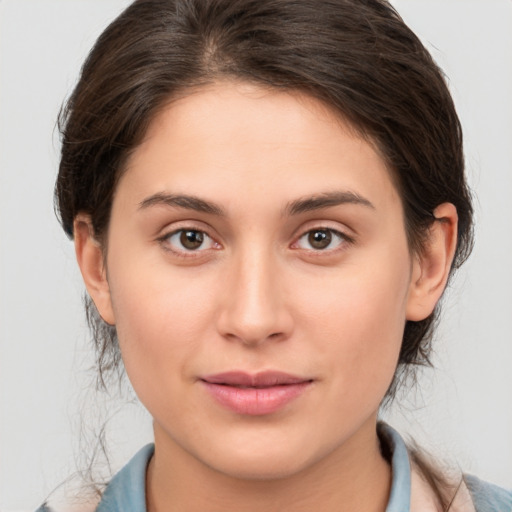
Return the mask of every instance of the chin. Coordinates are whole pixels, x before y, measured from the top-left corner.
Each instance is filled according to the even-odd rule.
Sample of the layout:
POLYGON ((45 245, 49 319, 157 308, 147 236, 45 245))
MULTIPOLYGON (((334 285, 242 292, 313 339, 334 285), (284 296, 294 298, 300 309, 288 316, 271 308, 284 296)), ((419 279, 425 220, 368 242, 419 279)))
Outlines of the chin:
POLYGON ((239 436, 229 436, 229 447, 224 443, 219 443, 215 447, 210 443, 207 455, 203 460, 209 467, 227 476, 243 480, 274 480, 292 477, 310 468, 330 453, 336 448, 326 443, 311 443, 311 438, 306 435, 292 436, 287 431, 278 435, 263 431, 258 433, 252 431, 253 435, 239 436))
POLYGON ((295 456, 278 453, 275 452, 266 456, 257 455, 242 457, 239 455, 223 460, 216 460, 213 469, 229 477, 249 481, 266 481, 290 478, 308 468, 311 462, 302 458, 295 456))

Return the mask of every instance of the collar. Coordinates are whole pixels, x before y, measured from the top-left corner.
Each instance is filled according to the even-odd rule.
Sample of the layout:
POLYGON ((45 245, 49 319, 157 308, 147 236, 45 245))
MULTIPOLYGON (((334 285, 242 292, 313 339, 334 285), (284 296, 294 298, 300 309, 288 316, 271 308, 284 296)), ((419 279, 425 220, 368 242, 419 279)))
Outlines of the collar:
POLYGON ((95 512, 146 512, 146 495, 145 490, 146 472, 147 466, 154 452, 154 444, 148 444, 138 451, 136 455, 125 465, 121 471, 116 474, 107 487, 95 512))
POLYGON ((411 471, 408 452, 405 442, 397 431, 385 423, 379 423, 378 431, 381 444, 386 444, 391 456, 392 482, 389 500, 386 508, 386 512, 409 512, 411 500, 411 471))

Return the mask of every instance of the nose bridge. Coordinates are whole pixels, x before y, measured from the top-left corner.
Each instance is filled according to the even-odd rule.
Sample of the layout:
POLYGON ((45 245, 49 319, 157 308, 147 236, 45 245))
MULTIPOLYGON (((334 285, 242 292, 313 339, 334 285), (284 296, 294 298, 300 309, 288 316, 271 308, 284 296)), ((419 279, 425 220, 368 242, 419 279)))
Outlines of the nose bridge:
POLYGON ((224 307, 220 315, 219 327, 223 335, 231 338, 235 338, 246 344, 258 344, 270 338, 281 338, 286 337, 290 329, 290 321, 283 298, 283 283, 279 276, 277 257, 272 249, 260 246, 250 246, 242 250, 234 257, 226 284, 224 307))

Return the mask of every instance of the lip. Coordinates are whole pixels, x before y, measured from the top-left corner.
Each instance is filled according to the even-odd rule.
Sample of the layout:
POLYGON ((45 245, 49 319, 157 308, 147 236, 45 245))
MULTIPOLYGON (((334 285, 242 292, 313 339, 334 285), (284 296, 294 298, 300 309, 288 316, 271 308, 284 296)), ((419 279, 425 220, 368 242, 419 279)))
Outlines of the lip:
POLYGON ((200 381, 213 398, 222 406, 238 414, 255 416, 271 414, 280 410, 304 393, 313 383, 313 379, 301 377, 278 371, 266 371, 252 374, 241 371, 231 371, 200 377, 200 381))

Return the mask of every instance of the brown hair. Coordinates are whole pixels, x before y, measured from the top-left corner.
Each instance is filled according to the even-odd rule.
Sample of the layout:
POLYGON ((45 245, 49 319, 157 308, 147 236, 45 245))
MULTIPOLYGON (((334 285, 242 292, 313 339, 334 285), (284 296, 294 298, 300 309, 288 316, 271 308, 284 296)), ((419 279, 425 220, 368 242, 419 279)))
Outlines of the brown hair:
MULTIPOLYGON (((159 110, 187 90, 221 79, 238 79, 285 90, 299 90, 319 99, 346 119, 364 136, 376 144, 385 159, 402 198, 408 239, 412 251, 420 251, 433 220, 433 211, 440 203, 449 202, 456 206, 459 218, 457 247, 452 272, 466 259, 472 247, 472 205, 465 180, 461 127, 442 73, 420 41, 386 0, 136 0, 102 34, 84 64, 79 82, 61 115, 62 153, 56 189, 56 207, 66 234, 73 237, 73 220, 79 212, 89 213, 97 239, 105 241, 114 190, 126 159, 141 141, 149 124, 159 110)), ((406 323, 397 371, 387 396, 393 396, 401 377, 413 366, 429 364, 432 331, 438 308, 423 321, 406 323)), ((118 368, 119 358, 115 329, 102 323, 93 305, 89 303, 88 310, 98 349, 98 362, 101 378, 109 369, 118 368)))
MULTIPOLYGON (((101 240, 107 231, 113 194, 127 156, 137 147, 154 115, 173 98, 191 88, 223 78, 236 78, 282 89, 300 90, 320 99, 337 111, 379 147, 391 170, 403 201, 407 233, 411 249, 418 251, 433 220, 433 210, 442 202, 451 202, 456 206, 459 219, 457 249, 452 271, 468 257, 472 243, 472 208, 465 180, 461 128, 451 97, 441 72, 419 40, 390 5, 380 0, 136 0, 101 35, 84 65, 79 82, 61 115, 62 153, 56 189, 56 204, 65 232, 72 237, 73 219, 80 211, 89 214, 97 237, 101 240)), ((436 311, 425 320, 406 323, 397 374, 388 395, 393 395, 400 376, 412 365, 428 364, 436 311)), ((89 313, 99 351, 100 372, 116 365, 119 361, 114 330, 103 325, 90 304, 89 313)))

